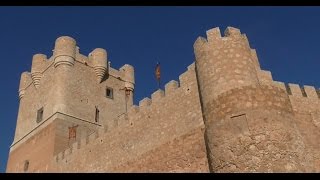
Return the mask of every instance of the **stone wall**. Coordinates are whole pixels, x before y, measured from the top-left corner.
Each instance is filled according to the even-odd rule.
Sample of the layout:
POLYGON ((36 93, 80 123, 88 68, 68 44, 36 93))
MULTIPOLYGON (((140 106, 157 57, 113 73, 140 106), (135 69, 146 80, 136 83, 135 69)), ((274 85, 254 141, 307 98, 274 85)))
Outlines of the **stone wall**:
POLYGON ((320 125, 319 127, 320 118, 319 114, 320 110, 320 97, 317 93, 317 88, 310 86, 305 86, 307 85, 302 86, 295 84, 290 83, 286 85, 283 83, 276 83, 284 89, 286 89, 292 106, 295 118, 294 118, 296 125, 297 123, 297 128, 301 134, 306 149, 305 156, 309 163, 306 166, 306 172, 320 172, 320 160, 319 147, 320 149, 319 140, 320 135, 319 131, 320 125))
MULTIPOLYGON (((64 150, 70 146, 69 133, 70 128, 78 125, 76 141, 86 137, 97 130, 100 127, 112 128, 116 126, 115 121, 121 115, 125 114, 132 104, 132 93, 134 86, 134 69, 129 65, 125 65, 118 70, 111 68, 108 64, 105 50, 97 48, 87 57, 81 54, 76 47, 74 39, 67 37, 62 37, 57 39, 53 55, 48 60, 46 55, 38 54, 34 55, 31 69, 31 73, 26 72, 22 73, 19 90, 20 104, 14 141, 9 151, 12 152, 17 148, 24 149, 28 149, 28 145, 24 144, 31 138, 34 137, 51 123, 56 123, 52 139, 54 138, 53 152, 52 156, 64 150), (112 98, 106 97, 106 88, 112 88, 112 98), (42 119, 38 122, 38 110, 43 109, 42 119), (125 89, 130 86, 131 95, 126 95, 125 89), (98 109, 99 113, 97 118, 96 109, 98 109), (56 120, 58 116, 62 119, 56 120)), ((10 159, 16 159, 16 153, 10 153, 10 159)))
POLYGON ((208 172, 208 165, 206 155, 204 136, 204 126, 202 117, 194 67, 194 64, 189 67, 188 71, 184 73, 179 77, 180 83, 172 81, 165 85, 165 91, 159 90, 151 95, 151 99, 147 98, 140 101, 138 106, 133 106, 129 111, 127 115, 118 119, 116 128, 112 129, 101 129, 97 134, 93 134, 87 139, 73 145, 73 147, 59 154, 54 158, 52 171, 65 172, 111 172, 115 171, 134 172, 140 171, 149 172, 164 172, 168 171, 189 172, 208 172), (130 166, 132 168, 125 168, 130 166))
POLYGON ((303 172, 307 171, 306 166, 309 162, 305 157, 306 149, 301 134, 297 128, 294 115, 290 103, 289 99, 285 91, 277 87, 269 86, 250 86, 234 89, 221 95, 211 103, 206 105, 213 110, 207 115, 210 125, 206 127, 209 138, 209 147, 214 152, 211 154, 213 161, 212 163, 214 172, 303 172))
POLYGON ((167 83, 164 90, 159 89, 149 97, 142 99, 138 105, 133 105, 134 69, 131 65, 125 65, 117 70, 110 67, 107 60, 107 52, 99 47, 86 56, 81 54, 74 40, 69 37, 62 37, 57 39, 53 56, 48 59, 45 55, 38 54, 33 57, 31 72, 22 72, 19 90, 20 103, 14 142, 11 148, 6 172, 23 172, 26 160, 30 163, 27 172, 320 172, 319 136, 320 118, 320 90, 310 86, 302 86, 274 81, 270 71, 261 70, 256 50, 251 49, 246 35, 241 33, 239 29, 228 27, 223 38, 218 28, 207 30, 207 39, 199 37, 194 45, 196 59, 179 78, 179 82, 173 80, 167 83), (69 138, 69 127, 78 126, 74 140, 69 138), (44 108, 43 121, 37 122, 37 110, 44 108), (113 88, 113 98, 106 97, 106 88, 113 88), (96 118, 96 109, 99 109, 99 119, 96 118))
POLYGON ((46 171, 49 167, 49 163, 52 159, 53 155, 55 138, 55 124, 51 123, 43 129, 37 132, 37 134, 32 136, 21 145, 11 152, 10 153, 8 161, 7 168, 6 172, 40 172, 46 171), (27 160, 29 163, 27 170, 25 171, 25 164, 27 160))

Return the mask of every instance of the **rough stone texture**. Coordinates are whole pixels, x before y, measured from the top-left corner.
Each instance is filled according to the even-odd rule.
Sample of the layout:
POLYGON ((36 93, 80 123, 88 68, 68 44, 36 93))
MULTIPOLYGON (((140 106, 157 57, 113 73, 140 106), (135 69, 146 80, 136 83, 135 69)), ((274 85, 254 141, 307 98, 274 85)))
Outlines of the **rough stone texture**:
POLYGON ((31 72, 22 72, 19 89, 20 104, 14 141, 10 149, 7 172, 23 172, 26 160, 30 162, 27 172, 320 172, 320 139, 320 91, 311 86, 302 86, 274 81, 270 71, 261 70, 256 50, 251 49, 246 35, 241 33, 239 29, 228 27, 223 38, 218 27, 207 31, 207 39, 199 37, 194 44, 195 60, 179 78, 179 82, 173 80, 167 83, 164 90, 158 90, 140 101, 138 105, 133 105, 134 80, 134 68, 127 64, 117 70, 110 67, 106 51, 98 47, 87 56, 81 55, 74 39, 64 36, 57 39, 53 55, 48 60, 46 55, 36 54, 33 58, 31 72), (37 110, 44 108, 42 121, 37 123, 37 110), (106 88, 113 88, 113 98, 106 97, 106 88), (70 137, 70 127, 76 127, 76 137, 70 137))
POLYGON ((125 104, 125 81, 120 78, 125 75, 125 74, 111 68, 107 79, 106 79, 101 83, 97 83, 97 78, 94 70, 90 65, 91 62, 81 54, 77 54, 77 57, 73 67, 60 65, 56 68, 53 67, 53 63, 51 59, 48 60, 48 65, 42 72, 43 76, 40 85, 37 89, 32 83, 31 77, 27 82, 28 77, 25 74, 20 86, 25 86, 23 98, 21 98, 17 123, 16 133, 13 144, 22 142, 27 138, 22 138, 28 135, 29 132, 33 132, 37 129, 41 129, 40 124, 57 112, 63 113, 73 117, 80 118, 79 123, 86 122, 90 124, 102 125, 108 127, 114 127, 114 120, 118 118, 118 116, 126 112, 131 104, 125 104), (42 106, 44 110, 43 119, 40 123, 36 122, 37 116, 37 112, 42 106), (113 99, 106 98, 106 87, 113 88, 113 99), (95 122, 95 108, 99 108, 99 122, 95 122), (25 83, 31 83, 31 84, 25 85, 25 83))
MULTIPOLYGON (((136 167, 142 167, 141 171, 153 172, 166 171, 171 167, 170 171, 199 172, 208 171, 208 166, 203 134, 204 126, 201 111, 194 69, 191 69, 180 76, 180 87, 176 89, 172 92, 156 98, 156 101, 150 100, 148 104, 141 103, 138 112, 131 111, 127 118, 123 117, 121 125, 120 122, 117 127, 101 135, 84 146, 81 144, 79 150, 57 161, 53 160, 53 167, 57 168, 51 171, 66 172, 112 172, 116 171, 133 172, 139 171, 136 167), (127 169, 123 168, 127 163, 132 164, 132 169, 127 169), (159 165, 159 158, 165 156, 161 161, 165 167, 159 165), (159 149, 167 149, 164 152, 159 149), (199 154, 195 157, 191 154, 199 154), (192 163, 187 165, 186 161, 192 163), (149 163, 142 163, 147 160, 149 163), (171 159, 176 157, 176 161, 171 159), (183 163, 178 167, 178 163, 183 163), (185 145, 181 146, 182 142, 185 145)), ((162 94, 160 90, 158 93, 162 94)))
POLYGON ((202 129, 197 129, 195 132, 193 131, 189 133, 162 145, 148 152, 137 157, 133 160, 129 162, 120 165, 112 169, 111 168, 112 172, 209 172, 205 147, 205 143, 203 137, 204 133, 202 129))
POLYGON ((36 134, 37 135, 32 136, 20 146, 10 153, 9 160, 8 158, 7 172, 24 172, 24 165, 26 160, 29 160, 30 164, 29 165, 28 172, 46 171, 49 166, 48 166, 51 161, 53 156, 54 144, 54 138, 55 138, 54 134, 55 124, 51 123, 43 129, 36 134))
MULTIPOLYGON (((283 83, 273 82, 271 73, 260 69, 255 50, 251 50, 245 35, 241 34, 239 30, 232 28, 226 28, 225 37, 221 37, 219 29, 213 29, 207 32, 208 40, 202 38, 198 38, 194 45, 196 58, 196 70, 202 104, 204 119, 206 126, 206 134, 208 154, 210 165, 210 170, 214 172, 308 172, 312 171, 310 167, 317 168, 309 161, 313 158, 316 163, 318 156, 313 157, 306 154, 312 154, 312 150, 308 147, 307 137, 301 132, 297 121, 298 117, 296 112, 307 111, 315 111, 318 107, 319 98, 315 98, 315 91, 311 88, 307 88, 306 92, 314 100, 300 100, 303 96, 299 85, 289 84, 290 93, 283 83), (295 97, 300 97, 294 99, 288 96, 291 94, 295 97)), ((317 114, 313 113, 315 118, 317 114)))

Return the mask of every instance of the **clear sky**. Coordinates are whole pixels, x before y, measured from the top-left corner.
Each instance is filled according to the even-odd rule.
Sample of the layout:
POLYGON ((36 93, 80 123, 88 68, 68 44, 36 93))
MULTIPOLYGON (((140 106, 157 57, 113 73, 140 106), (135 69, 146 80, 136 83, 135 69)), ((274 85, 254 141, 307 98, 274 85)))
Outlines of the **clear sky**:
POLYGON ((0 76, 1 80, 0 97, 0 173, 5 171, 9 148, 13 140, 19 103, 18 92, 20 77, 22 72, 31 70, 32 56, 37 53, 43 53, 51 57, 55 39, 60 36, 67 35, 75 38, 82 54, 87 55, 95 48, 99 47, 107 49, 109 59, 112 67, 118 69, 125 63, 135 66, 136 85, 135 90, 135 104, 145 97, 149 97, 158 88, 154 75, 154 68, 157 61, 161 61, 161 70, 162 86, 171 80, 178 80, 179 75, 185 71, 188 65, 194 61, 193 44, 198 36, 205 36, 206 30, 219 26, 222 33, 228 25, 239 28, 246 34, 250 42, 251 47, 256 49, 262 69, 271 71, 274 80, 320 87, 320 72, 319 68, 320 62, 320 7, 0 7, 0 51, 1 65, 0 76))

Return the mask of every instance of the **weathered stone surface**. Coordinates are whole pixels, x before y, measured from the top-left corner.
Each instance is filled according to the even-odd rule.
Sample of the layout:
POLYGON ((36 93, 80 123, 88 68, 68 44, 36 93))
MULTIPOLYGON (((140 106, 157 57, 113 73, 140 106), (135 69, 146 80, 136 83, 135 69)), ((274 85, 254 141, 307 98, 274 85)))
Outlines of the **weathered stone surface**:
POLYGON ((228 27, 223 38, 218 27, 207 31, 207 38, 198 38, 194 44, 195 60, 179 78, 179 82, 171 81, 166 84, 164 90, 158 90, 140 101, 138 105, 133 105, 134 80, 134 68, 126 64, 118 70, 111 68, 108 62, 106 49, 97 48, 87 56, 81 55, 74 39, 66 36, 57 39, 52 57, 40 54, 34 55, 31 71, 22 73, 19 89, 20 104, 15 135, 10 151, 6 172, 186 172, 320 172, 320 144, 318 140, 320 136, 320 92, 312 86, 301 86, 273 81, 270 71, 261 70, 256 51, 250 47, 247 37, 239 29, 228 27))

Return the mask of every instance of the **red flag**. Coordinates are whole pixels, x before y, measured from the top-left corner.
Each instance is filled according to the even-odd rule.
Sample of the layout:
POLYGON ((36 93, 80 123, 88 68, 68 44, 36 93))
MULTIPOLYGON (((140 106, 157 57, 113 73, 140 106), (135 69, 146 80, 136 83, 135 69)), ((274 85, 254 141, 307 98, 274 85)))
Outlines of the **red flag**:
POLYGON ((69 139, 75 138, 76 140, 76 129, 78 126, 79 125, 75 125, 77 126, 69 127, 69 139))
POLYGON ((155 69, 155 75, 158 82, 158 87, 160 90, 160 79, 161 75, 160 68, 160 64, 158 61, 155 69))
POLYGON ((160 63, 157 63, 155 70, 156 79, 159 81, 160 79, 160 63))

